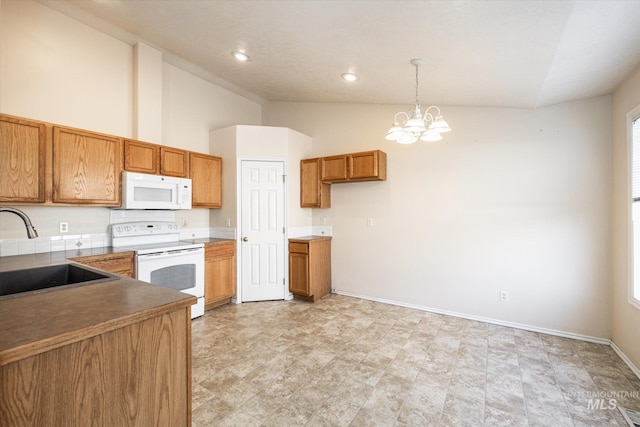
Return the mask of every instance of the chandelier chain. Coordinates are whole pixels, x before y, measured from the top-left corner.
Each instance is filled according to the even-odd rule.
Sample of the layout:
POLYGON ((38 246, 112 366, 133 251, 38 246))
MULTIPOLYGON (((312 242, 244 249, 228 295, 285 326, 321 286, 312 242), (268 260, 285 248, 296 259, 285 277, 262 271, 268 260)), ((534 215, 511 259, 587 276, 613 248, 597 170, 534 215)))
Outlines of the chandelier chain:
POLYGON ((415 68, 416 72, 416 105, 419 105, 419 93, 418 95, 419 87, 419 78, 418 74, 419 70, 419 66, 416 64, 415 68))

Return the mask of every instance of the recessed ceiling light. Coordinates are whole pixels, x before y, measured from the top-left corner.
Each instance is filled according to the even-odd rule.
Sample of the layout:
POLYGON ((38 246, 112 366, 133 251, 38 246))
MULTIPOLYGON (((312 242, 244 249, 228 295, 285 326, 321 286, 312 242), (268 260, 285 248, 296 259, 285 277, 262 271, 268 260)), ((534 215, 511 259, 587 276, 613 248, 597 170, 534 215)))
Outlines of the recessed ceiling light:
POLYGON ((358 76, 352 73, 346 73, 342 74, 342 76, 343 79, 350 82, 358 80, 358 76))
POLYGON ((237 60, 242 61, 244 62, 249 60, 249 56, 245 53, 240 51, 233 51, 232 54, 237 60))

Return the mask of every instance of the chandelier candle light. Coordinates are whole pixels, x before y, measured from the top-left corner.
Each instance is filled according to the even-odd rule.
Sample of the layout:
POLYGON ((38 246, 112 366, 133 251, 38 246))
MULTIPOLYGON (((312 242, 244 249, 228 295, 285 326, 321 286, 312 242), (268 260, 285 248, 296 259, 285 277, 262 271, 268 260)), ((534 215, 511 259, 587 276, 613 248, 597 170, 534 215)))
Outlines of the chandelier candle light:
POLYGON ((409 113, 403 112, 396 113, 392 127, 388 131, 385 138, 391 141, 395 141, 401 144, 411 144, 415 142, 419 139, 423 141, 438 141, 442 140, 441 133, 450 131, 451 129, 441 114, 438 106, 429 106, 425 111, 423 116, 421 112, 418 97, 419 84, 418 75, 418 68, 424 64, 424 59, 412 59, 410 63, 416 67, 416 95, 415 104, 409 113), (399 115, 407 117, 401 126, 398 120, 399 115), (435 115, 429 112, 433 111, 435 115))

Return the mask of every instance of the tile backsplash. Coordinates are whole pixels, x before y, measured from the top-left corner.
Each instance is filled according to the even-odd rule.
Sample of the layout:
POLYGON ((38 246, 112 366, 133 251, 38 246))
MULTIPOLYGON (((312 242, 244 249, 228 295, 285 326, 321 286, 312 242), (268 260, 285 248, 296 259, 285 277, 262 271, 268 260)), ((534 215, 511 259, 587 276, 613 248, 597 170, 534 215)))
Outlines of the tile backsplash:
POLYGON ((8 256, 41 253, 58 251, 104 247, 111 245, 111 236, 107 233, 97 233, 95 234, 71 235, 45 236, 32 239, 25 238, 17 239, 0 239, 0 256, 8 256))

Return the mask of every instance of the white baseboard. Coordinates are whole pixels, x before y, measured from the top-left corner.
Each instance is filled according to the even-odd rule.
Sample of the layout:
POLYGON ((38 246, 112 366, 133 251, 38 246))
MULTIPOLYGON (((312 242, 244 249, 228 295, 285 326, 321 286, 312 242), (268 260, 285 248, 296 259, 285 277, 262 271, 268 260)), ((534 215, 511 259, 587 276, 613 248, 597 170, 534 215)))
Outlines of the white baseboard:
POLYGON ((368 300, 424 311, 477 321, 503 326, 551 335, 591 342, 606 345, 612 345, 611 340, 595 337, 539 327, 523 324, 478 316, 471 315, 428 307, 379 298, 343 291, 336 289, 335 293, 341 295, 368 300))
POLYGON ((611 341, 610 345, 612 348, 618 355, 627 365, 638 378, 640 379, 640 369, 633 364, 633 363, 619 347, 612 341, 611 341))

